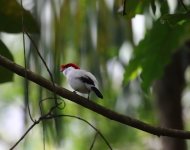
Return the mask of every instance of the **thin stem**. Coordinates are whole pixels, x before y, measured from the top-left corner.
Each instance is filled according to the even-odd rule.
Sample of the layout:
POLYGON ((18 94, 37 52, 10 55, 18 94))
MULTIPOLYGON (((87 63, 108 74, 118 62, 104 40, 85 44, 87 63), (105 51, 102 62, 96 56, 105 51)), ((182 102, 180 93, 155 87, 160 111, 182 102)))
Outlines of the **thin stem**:
POLYGON ((126 6, 125 8, 126 4, 126 0, 123 0, 123 16, 126 15, 126 6))
POLYGON ((183 0, 179 0, 179 2, 183 7, 187 12, 188 10, 188 9, 184 3, 183 0))
POLYGON ((96 132, 91 145, 90 148, 90 150, 94 149, 93 148, 98 135, 98 133, 96 132))
POLYGON ((48 113, 40 117, 39 118, 38 120, 33 122, 33 123, 29 128, 22 136, 10 149, 11 150, 13 150, 24 138, 28 133, 29 132, 30 132, 35 125, 40 123, 41 121, 46 119, 49 115, 51 115, 52 110, 56 108, 56 106, 52 107, 48 113))
MULTIPOLYGON (((28 82, 26 68, 27 70, 27 66, 26 53, 25 42, 24 27, 24 23, 23 10, 22 12, 22 35, 23 39, 22 37, 23 41, 23 44, 24 58, 25 74, 25 78, 24 82, 25 86, 24 91, 25 89, 25 97, 26 105, 28 110, 29 116, 32 122, 34 122, 34 119, 32 117, 29 105, 28 92, 28 82)), ((22 0, 21 1, 21 5, 23 8, 23 5, 22 0)))
MULTIPOLYGON (((11 150, 13 150, 25 137, 32 129, 35 125, 39 124, 40 122, 45 120, 54 119, 60 117, 68 117, 77 119, 82 121, 86 123, 94 129, 97 133, 98 134, 100 135, 109 148, 111 150, 112 150, 112 148, 109 143, 100 131, 90 123, 84 119, 76 116, 70 115, 51 115, 51 109, 48 113, 40 117, 39 118, 38 120, 33 122, 33 123, 29 128, 21 137, 10 149, 11 150)), ((94 140, 93 144, 95 142, 95 138, 94 140)), ((55 107, 54 108, 55 110, 55 107)))
POLYGON ((63 114, 64 115, 54 115, 45 117, 44 119, 49 119, 61 117, 68 117, 77 119, 82 121, 86 123, 94 129, 97 133, 97 134, 101 136, 101 137, 109 148, 111 150, 112 150, 112 148, 108 141, 107 140, 101 132, 95 127, 90 123, 84 119, 76 116, 71 115, 67 115, 63 114))
POLYGON ((10 149, 11 150, 13 150, 25 137, 31 130, 35 125, 39 123, 40 122, 37 121, 33 122, 33 123, 29 128, 22 136, 10 149))
POLYGON ((53 93, 54 93, 55 105, 57 105, 57 101, 56 92, 55 85, 54 81, 53 76, 50 70, 42 56, 38 49, 38 48, 31 36, 30 37, 29 33, 25 32, 27 36, 28 36, 32 43, 34 47, 35 48, 38 55, 43 63, 45 67, 48 72, 49 75, 54 88, 53 93))

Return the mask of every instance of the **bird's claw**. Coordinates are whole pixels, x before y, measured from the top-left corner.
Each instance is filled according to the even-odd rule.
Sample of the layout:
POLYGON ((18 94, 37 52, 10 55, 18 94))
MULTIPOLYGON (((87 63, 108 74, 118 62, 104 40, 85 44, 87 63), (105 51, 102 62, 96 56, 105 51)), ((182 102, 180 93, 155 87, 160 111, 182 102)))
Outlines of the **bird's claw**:
POLYGON ((76 91, 73 91, 73 93, 77 94, 76 91))

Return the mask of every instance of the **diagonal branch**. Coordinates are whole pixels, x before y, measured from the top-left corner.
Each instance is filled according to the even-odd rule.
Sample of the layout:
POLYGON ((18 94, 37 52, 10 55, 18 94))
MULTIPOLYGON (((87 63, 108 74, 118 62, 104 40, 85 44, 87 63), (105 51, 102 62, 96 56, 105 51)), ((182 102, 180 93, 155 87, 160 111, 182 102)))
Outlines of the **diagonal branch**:
MULTIPOLYGON (((190 139, 190 132, 188 131, 179 130, 166 128, 156 127, 152 126, 148 124, 138 120, 118 113, 113 111, 93 102, 88 100, 85 98, 67 90, 57 85, 54 86, 51 82, 44 78, 28 70, 26 71, 27 75, 27 78, 37 84, 49 90, 49 91, 56 92, 56 94, 65 98, 82 106, 103 116, 107 118, 115 121, 132 127, 158 136, 166 136, 179 138, 186 139, 190 139)), ((0 55, 0 66, 2 66, 7 69, 15 73, 20 76, 25 77, 25 71, 24 67, 21 66, 16 64, 8 59, 0 55)))

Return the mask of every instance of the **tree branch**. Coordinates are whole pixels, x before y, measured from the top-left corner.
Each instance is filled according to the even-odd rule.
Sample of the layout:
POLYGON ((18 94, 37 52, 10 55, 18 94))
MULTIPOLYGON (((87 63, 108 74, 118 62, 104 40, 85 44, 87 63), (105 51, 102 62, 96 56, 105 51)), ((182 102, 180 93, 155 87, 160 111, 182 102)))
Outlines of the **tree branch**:
MULTIPOLYGON (((26 71, 27 75, 27 78, 37 84, 49 90, 49 91, 56 92, 56 94, 65 98, 84 107, 101 115, 107 118, 115 121, 132 127, 158 136, 166 136, 179 138, 186 139, 190 139, 190 132, 188 131, 179 130, 166 128, 156 127, 150 125, 141 121, 132 118, 118 113, 113 111, 93 102, 94 101, 90 101, 85 98, 74 93, 57 85, 55 85, 55 89, 52 83, 46 79, 28 70, 26 71)), ((2 66, 7 69, 15 73, 20 76, 25 77, 25 71, 24 67, 21 66, 16 64, 8 59, 0 55, 0 66, 2 66)))

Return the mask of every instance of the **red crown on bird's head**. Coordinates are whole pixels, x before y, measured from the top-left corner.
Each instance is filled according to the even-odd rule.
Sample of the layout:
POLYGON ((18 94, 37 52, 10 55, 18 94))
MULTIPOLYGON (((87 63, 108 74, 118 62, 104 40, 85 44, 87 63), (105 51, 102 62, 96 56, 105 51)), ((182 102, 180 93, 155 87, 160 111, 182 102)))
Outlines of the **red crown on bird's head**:
POLYGON ((61 65, 60 70, 62 73, 66 68, 70 67, 73 67, 75 69, 80 69, 80 67, 73 63, 67 63, 69 64, 65 64, 61 65))

